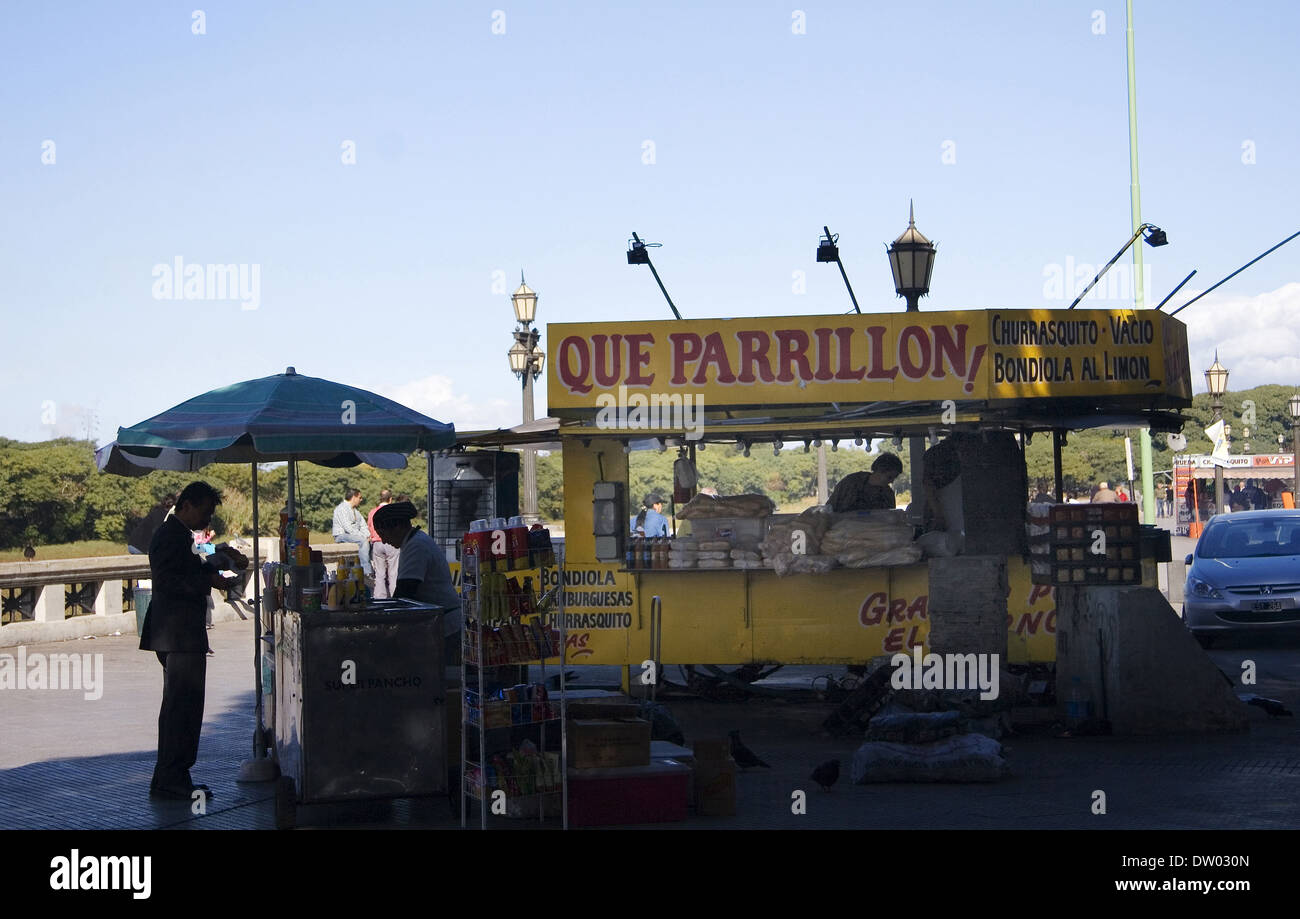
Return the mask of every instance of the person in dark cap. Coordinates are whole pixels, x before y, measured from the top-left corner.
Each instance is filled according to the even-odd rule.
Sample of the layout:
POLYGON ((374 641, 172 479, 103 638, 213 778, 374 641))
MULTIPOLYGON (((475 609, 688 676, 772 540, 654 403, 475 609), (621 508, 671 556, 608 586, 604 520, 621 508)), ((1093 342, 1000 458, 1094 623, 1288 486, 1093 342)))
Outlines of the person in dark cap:
POLYGON ((411 523, 418 513, 414 505, 408 501, 383 505, 374 513, 374 529, 385 543, 399 550, 396 590, 392 596, 397 599, 411 599, 437 605, 447 610, 443 620, 446 649, 445 662, 448 666, 459 664, 462 620, 459 597, 454 586, 444 550, 426 533, 411 523))
POLYGON ((642 508, 632 522, 632 535, 651 537, 665 537, 669 535, 668 520, 662 513, 664 499, 656 491, 645 496, 642 508))

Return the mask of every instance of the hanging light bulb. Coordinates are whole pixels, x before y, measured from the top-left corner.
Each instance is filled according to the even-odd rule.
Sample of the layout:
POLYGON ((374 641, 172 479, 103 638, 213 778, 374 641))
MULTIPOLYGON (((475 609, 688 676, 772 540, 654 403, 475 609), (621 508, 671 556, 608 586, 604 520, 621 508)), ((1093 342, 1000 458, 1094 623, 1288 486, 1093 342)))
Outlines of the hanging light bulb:
POLYGON ((822 440, 819 438, 813 440, 812 446, 819 448, 822 446, 822 440))
POLYGON ((631 451, 630 442, 626 440, 622 442, 622 449, 625 454, 630 454, 631 451))
POLYGON ((665 438, 661 437, 658 440, 658 452, 662 454, 662 453, 666 452, 667 446, 665 438))
POLYGON ((855 446, 862 446, 864 442, 863 438, 860 436, 854 438, 854 442, 855 446))
POLYGON ((773 448, 774 456, 779 456, 781 452, 782 446, 781 442, 779 440, 775 440, 773 444, 773 448))
POLYGON ((832 452, 837 452, 838 448, 838 440, 831 440, 831 448, 832 452))
POLYGON ((750 444, 746 443, 743 448, 743 457, 749 457, 751 453, 750 444))
POLYGON ((810 449, 809 442, 805 440, 804 443, 804 452, 806 453, 810 452, 810 449))

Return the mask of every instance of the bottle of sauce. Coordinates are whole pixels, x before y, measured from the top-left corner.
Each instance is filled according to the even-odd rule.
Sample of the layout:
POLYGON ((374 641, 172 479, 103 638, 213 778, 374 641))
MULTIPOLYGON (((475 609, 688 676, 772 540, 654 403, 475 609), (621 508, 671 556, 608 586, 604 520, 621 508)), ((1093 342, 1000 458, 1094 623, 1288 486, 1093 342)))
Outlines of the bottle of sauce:
POLYGON ((637 551, 634 539, 630 537, 626 541, 625 564, 625 568, 629 570, 635 569, 637 558, 637 551))
POLYGON ((648 570, 653 568, 653 540, 648 537, 642 539, 638 539, 641 551, 641 557, 639 567, 648 570))

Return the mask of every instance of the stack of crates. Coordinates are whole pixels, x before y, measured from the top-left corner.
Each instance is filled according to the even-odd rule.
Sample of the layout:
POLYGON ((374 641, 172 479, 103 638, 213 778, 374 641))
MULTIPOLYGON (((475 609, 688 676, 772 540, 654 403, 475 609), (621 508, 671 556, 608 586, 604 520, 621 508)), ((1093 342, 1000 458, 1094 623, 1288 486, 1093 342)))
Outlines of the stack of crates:
POLYGON ((1032 582, 1057 586, 1084 585, 1132 586, 1142 583, 1140 532, 1137 505, 1130 503, 1110 504, 1057 504, 1050 507, 1048 533, 1041 533, 1041 526, 1031 529, 1031 556, 1034 560, 1049 559, 1049 565, 1031 565, 1032 582))

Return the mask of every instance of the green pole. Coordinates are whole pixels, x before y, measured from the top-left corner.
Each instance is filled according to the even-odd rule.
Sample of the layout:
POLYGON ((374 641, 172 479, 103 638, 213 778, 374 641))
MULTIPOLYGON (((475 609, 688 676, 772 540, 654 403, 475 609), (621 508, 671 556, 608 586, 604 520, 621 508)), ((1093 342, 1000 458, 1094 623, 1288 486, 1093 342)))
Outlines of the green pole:
MULTIPOLYGON (((1131 180, 1131 205, 1132 227, 1134 234, 1142 224, 1138 156, 1135 60, 1132 0, 1126 0, 1127 25, 1126 34, 1130 164, 1131 180)), ((1142 499, 1142 520, 1147 523, 1155 523, 1155 498, 1153 474, 1152 439, 1148 427, 1139 431, 1142 499)), ((1133 262, 1135 285, 1135 308, 1140 311, 1144 306, 1143 245, 1140 239, 1133 248, 1133 262)))

